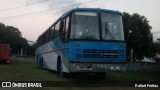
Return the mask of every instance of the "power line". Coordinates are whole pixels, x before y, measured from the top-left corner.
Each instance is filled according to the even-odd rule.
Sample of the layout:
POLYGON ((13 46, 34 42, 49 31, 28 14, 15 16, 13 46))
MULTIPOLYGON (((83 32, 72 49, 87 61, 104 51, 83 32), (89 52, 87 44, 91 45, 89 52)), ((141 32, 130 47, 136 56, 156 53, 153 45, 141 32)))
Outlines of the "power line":
POLYGON ((0 20, 13 18, 25 16, 35 14, 46 12, 47 11, 42 11, 38 12, 29 13, 18 15, 8 17, 0 18, 0 20))
MULTIPOLYGON (((49 11, 47 10, 43 10, 43 11, 36 12, 23 14, 19 15, 12 16, 8 17, 0 18, 0 20, 4 19, 8 19, 18 17, 30 15, 41 13, 47 12, 49 11)), ((98 1, 99 0, 92 0, 84 2, 83 2, 71 5, 69 5, 61 7, 56 8, 49 10, 50 12, 51 11, 63 8, 66 8, 75 6, 80 5, 86 3, 98 1)))
POLYGON ((31 6, 32 5, 37 4, 48 1, 49 0, 44 0, 42 1, 41 1, 29 4, 24 5, 11 8, 5 9, 0 10, 0 12, 4 12, 16 9, 22 8, 27 6, 31 6))
MULTIPOLYGON (((55 8, 49 10, 45 10, 31 13, 29 13, 18 15, 8 17, 0 18, 0 20, 12 19, 13 18, 21 17, 29 15, 39 14, 44 13, 50 11, 58 10, 59 9, 71 7, 76 6, 83 4, 85 4, 90 2, 101 1, 99 0, 89 0, 91 1, 82 2, 71 5, 64 6, 55 8)), ((53 12, 55 13, 51 13, 53 14, 60 13, 58 12, 53 12)), ((112 2, 111 0, 110 2, 112 2)))

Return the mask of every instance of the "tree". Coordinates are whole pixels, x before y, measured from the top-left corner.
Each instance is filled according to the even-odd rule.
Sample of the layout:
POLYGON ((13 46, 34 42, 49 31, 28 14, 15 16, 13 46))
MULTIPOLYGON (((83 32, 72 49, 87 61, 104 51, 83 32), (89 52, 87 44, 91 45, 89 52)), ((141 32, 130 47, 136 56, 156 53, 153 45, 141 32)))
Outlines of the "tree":
POLYGON ((28 47, 27 52, 29 56, 34 56, 35 54, 35 52, 37 45, 36 43, 34 44, 33 45, 28 47))
POLYGON ((130 56, 130 51, 132 47, 133 51, 134 52, 133 57, 137 59, 141 59, 145 56, 146 57, 153 57, 155 54, 153 48, 154 48, 153 37, 151 31, 151 26, 147 23, 149 22, 146 17, 140 15, 136 13, 132 15, 131 15, 128 13, 123 13, 123 20, 124 28, 125 38, 127 45, 127 51, 128 55, 126 56, 130 56))
POLYGON ((26 39, 22 37, 21 33, 18 28, 16 28, 12 26, 5 26, 4 24, 0 23, 0 42, 1 42, 5 43, 10 44, 11 48, 12 48, 11 52, 14 53, 18 53, 18 49, 20 52, 21 47, 22 48, 26 50, 29 46, 26 39))

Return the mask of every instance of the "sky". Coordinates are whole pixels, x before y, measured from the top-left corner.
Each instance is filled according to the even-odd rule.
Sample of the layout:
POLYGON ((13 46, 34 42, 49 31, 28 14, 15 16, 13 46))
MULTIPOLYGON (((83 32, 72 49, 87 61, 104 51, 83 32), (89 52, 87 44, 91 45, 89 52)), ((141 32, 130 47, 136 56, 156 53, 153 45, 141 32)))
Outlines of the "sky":
POLYGON ((160 0, 0 0, 0 23, 2 23, 9 26, 13 26, 17 28, 21 31, 23 37, 31 41, 36 41, 39 35, 41 35, 47 28, 53 24, 55 20, 56 20, 64 13, 71 9, 79 7, 80 8, 98 8, 109 9, 118 11, 123 12, 127 12, 131 14, 136 13, 137 13, 146 17, 152 27, 151 33, 152 32, 160 32, 160 27, 159 23, 160 19, 160 0))

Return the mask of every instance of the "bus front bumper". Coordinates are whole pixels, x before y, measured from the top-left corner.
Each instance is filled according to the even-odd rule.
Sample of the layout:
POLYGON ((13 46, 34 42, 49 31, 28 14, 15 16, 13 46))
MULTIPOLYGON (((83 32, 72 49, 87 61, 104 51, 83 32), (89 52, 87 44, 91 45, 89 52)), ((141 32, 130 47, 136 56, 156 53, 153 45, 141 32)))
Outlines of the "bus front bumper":
POLYGON ((73 62, 75 63, 70 63, 70 69, 69 67, 70 72, 99 72, 114 71, 125 71, 126 69, 126 63, 116 63, 118 62, 114 63, 91 63, 93 62, 88 63, 84 62, 79 63, 73 62))

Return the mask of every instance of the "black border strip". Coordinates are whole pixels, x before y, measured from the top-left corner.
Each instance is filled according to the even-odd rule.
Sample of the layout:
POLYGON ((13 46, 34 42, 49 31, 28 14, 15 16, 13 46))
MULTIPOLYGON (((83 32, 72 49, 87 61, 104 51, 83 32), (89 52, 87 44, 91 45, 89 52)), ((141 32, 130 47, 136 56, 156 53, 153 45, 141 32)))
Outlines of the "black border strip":
MULTIPOLYGON (((37 87, 42 87, 40 86, 45 87, 147 87, 148 89, 148 87, 152 88, 150 87, 154 88, 154 87, 156 88, 160 86, 160 81, 98 81, 94 80, 96 81, 12 81, 11 82, 12 85, 10 86, 15 87, 13 86, 14 84, 12 83, 17 83, 15 84, 21 83, 29 85, 27 84, 29 83, 33 83, 37 84, 37 87)), ((2 80, 0 86, 1 88, 2 86, 2 80)), ((10 81, 3 81, 6 82, 10 82, 10 81)), ((26 87, 28 87, 27 85, 26 87)))

